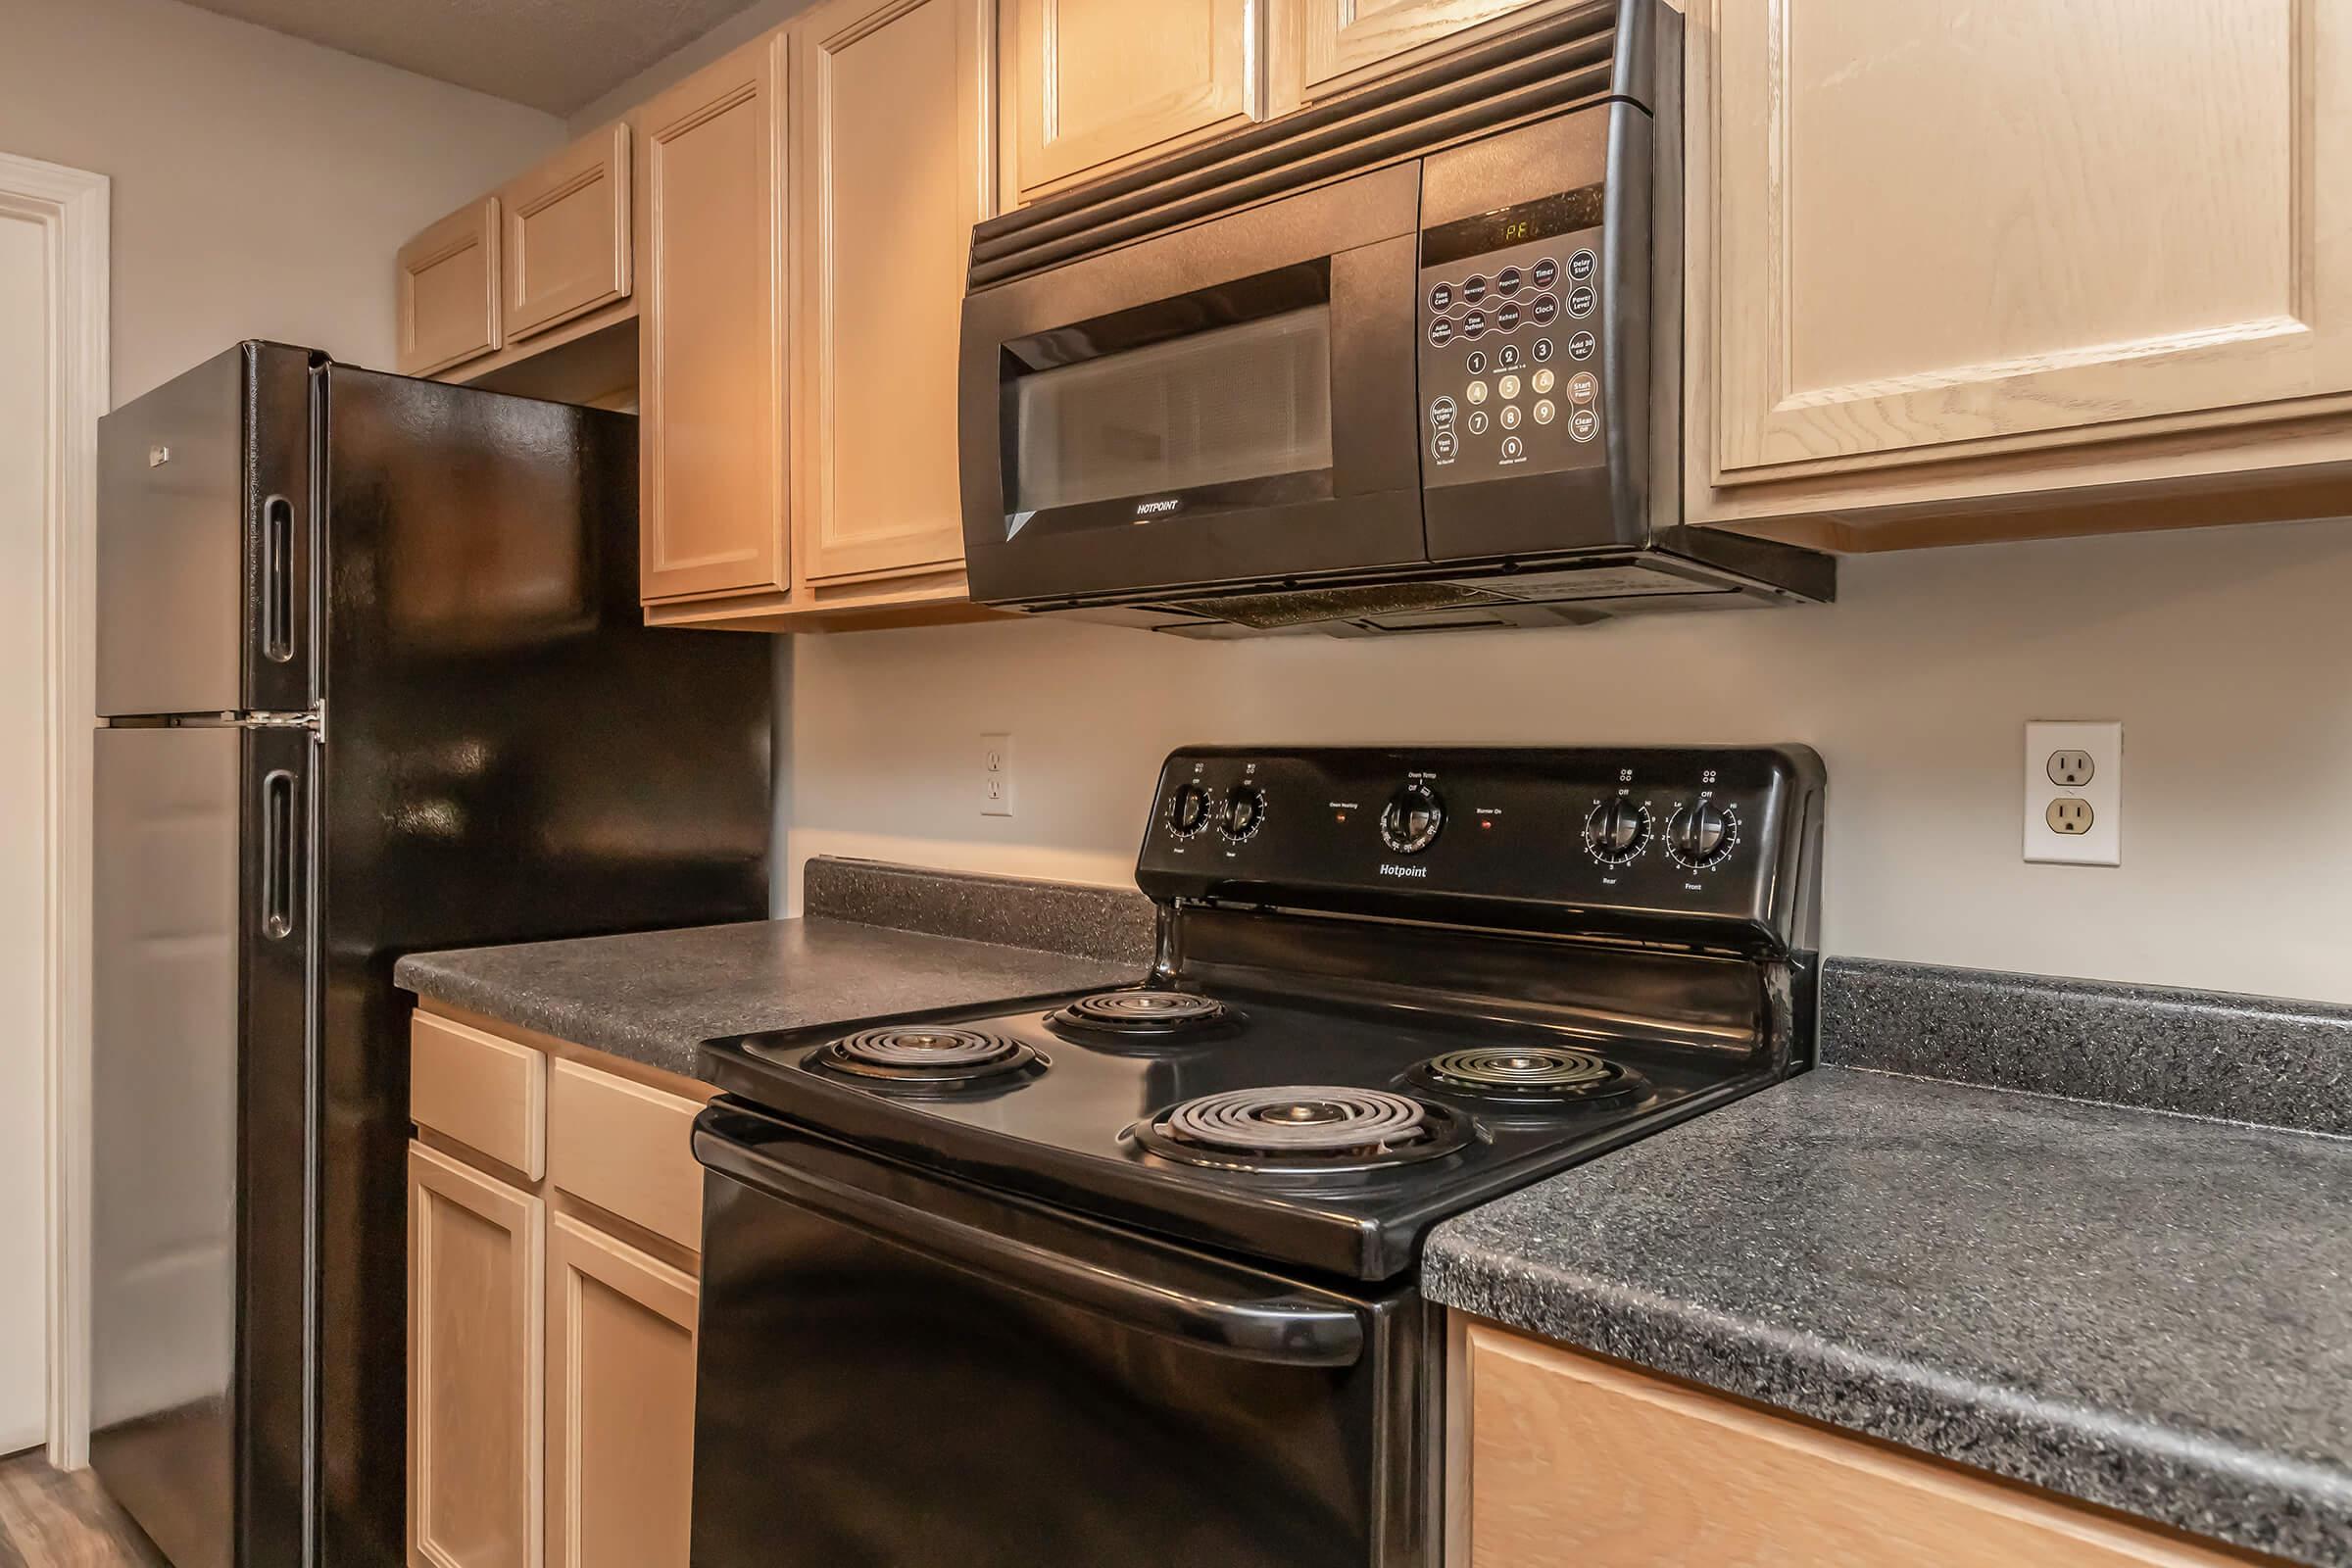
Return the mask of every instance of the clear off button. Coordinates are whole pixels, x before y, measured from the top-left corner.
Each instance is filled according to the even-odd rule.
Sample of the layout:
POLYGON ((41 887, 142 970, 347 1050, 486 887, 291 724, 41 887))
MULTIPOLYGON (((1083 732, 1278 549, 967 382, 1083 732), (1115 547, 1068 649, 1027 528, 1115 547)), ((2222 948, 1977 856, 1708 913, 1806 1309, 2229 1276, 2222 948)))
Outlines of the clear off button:
POLYGON ((1596 412, 1590 407, 1572 409, 1568 422, 1569 433, 1577 442, 1588 442, 1593 439, 1597 433, 1598 419, 1596 412))

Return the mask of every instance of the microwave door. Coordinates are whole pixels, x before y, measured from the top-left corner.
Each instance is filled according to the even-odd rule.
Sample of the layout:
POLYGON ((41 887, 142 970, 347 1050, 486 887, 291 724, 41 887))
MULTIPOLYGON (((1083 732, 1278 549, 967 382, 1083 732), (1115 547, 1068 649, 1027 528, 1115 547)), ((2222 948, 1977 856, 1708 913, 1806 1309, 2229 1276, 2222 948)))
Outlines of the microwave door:
POLYGON ((1384 170, 977 291, 965 303, 962 374, 964 521, 973 595, 990 603, 1114 602, 1210 583, 1273 582, 1424 562, 1414 349, 1418 166, 1384 170))

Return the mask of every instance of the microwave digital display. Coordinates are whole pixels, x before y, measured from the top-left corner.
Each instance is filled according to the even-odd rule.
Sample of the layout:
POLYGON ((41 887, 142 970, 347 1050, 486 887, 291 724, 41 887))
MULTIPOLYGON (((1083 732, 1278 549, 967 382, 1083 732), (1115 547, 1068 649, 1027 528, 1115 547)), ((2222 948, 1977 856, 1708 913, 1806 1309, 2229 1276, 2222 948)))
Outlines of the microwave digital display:
POLYGON ((1444 223, 1423 231, 1421 266, 1434 267, 1544 238, 1595 228, 1602 222, 1604 184, 1596 183, 1444 223))

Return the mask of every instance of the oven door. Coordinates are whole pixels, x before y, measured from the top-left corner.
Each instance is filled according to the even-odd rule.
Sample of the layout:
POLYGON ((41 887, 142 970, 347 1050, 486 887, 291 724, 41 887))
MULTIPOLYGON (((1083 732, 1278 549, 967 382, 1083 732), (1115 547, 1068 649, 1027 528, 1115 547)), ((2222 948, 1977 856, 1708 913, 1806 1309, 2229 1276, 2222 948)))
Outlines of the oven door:
POLYGON ((1106 250, 967 295, 963 316, 959 397, 966 563, 973 598, 999 604, 1119 602, 1180 588, 1346 573, 1425 562, 1417 439, 1417 241, 1420 167, 1416 161, 1384 169, 1106 250))
POLYGON ((1016 1568, 1141 1561, 1244 1568, 1435 1568, 1438 1314, 1409 1290, 1375 1298, 1339 1293, 989 1194, 858 1152, 723 1097, 702 1114, 693 1142, 707 1180, 697 1390, 692 1559, 697 1568, 1016 1568))

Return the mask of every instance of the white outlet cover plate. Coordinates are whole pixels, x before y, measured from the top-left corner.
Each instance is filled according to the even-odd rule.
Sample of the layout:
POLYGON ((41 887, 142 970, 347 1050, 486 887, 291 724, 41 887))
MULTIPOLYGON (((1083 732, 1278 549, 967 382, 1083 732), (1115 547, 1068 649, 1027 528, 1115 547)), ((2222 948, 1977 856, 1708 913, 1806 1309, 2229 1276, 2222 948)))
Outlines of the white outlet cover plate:
POLYGON ((2025 725, 2023 857, 2029 862, 2115 866, 2120 864, 2120 811, 2123 755, 2123 727, 2120 721, 2030 721, 2025 725), (2048 771, 2051 754, 2069 750, 2085 751, 2093 760, 2093 776, 2083 785, 2070 788, 2053 783, 2048 771), (2092 808, 2092 826, 2086 834, 2069 836, 2054 831, 2048 824, 2048 807, 2058 799, 2081 799, 2092 808))
POLYGON ((1012 737, 1006 733, 984 733, 981 737, 981 815, 1011 817, 1014 813, 1012 737))

